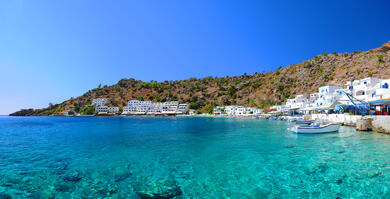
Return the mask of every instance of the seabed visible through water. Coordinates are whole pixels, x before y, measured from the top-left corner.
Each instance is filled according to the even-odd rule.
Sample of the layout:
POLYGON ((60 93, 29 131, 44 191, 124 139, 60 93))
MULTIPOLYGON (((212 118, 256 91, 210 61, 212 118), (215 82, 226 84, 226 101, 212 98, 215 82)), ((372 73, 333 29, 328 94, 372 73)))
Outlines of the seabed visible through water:
POLYGON ((352 127, 342 127, 339 133, 316 135, 297 135, 288 131, 289 123, 282 121, 255 119, 195 118, 95 117, 0 117, 0 198, 160 198, 325 198, 390 198, 390 136, 369 132, 358 132, 352 127))

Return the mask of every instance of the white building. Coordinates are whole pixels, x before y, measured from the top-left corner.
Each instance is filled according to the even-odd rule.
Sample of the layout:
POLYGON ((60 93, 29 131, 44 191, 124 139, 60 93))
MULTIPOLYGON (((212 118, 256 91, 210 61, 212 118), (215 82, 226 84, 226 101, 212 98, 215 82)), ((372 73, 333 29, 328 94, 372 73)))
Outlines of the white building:
POLYGON ((175 101, 167 101, 169 102, 165 102, 163 103, 162 112, 164 114, 176 114, 178 109, 179 102, 175 101))
POLYGON ((95 109, 95 113, 119 113, 119 107, 115 107, 101 106, 97 106, 95 109))
POLYGON ((289 111, 289 108, 285 105, 279 105, 274 107, 276 107, 276 112, 279 113, 284 113, 289 111))
POLYGON ((319 87, 318 97, 317 100, 315 100, 312 107, 314 107, 314 109, 327 109, 333 106, 334 106, 335 103, 343 97, 343 88, 338 86, 330 85, 325 85, 327 86, 323 86, 319 87))
POLYGON ((123 109, 123 113, 121 114, 135 114, 137 112, 137 108, 134 106, 124 106, 123 109))
POLYGON ((258 115, 263 113, 263 110, 255 107, 248 107, 247 110, 247 114, 250 115, 258 115))
POLYGON ((375 98, 376 93, 376 89, 380 87, 381 79, 371 77, 367 77, 369 78, 366 78, 358 80, 354 80, 353 82, 349 81, 347 83, 348 88, 350 89, 353 96, 359 100, 368 101, 372 98, 375 98))
POLYGON ((229 106, 226 106, 225 108, 225 112, 229 115, 234 115, 237 108, 237 106, 231 106, 233 105, 229 106))
POLYGON ((135 100, 132 100, 128 101, 128 106, 123 107, 123 113, 121 114, 146 114, 150 108, 152 103, 151 101, 143 101, 135 100))
POLYGON ((386 99, 390 99, 390 79, 381 79, 379 85, 376 86, 376 89, 374 97, 373 101, 374 100, 379 100, 386 99))
POLYGON ((311 95, 310 93, 309 104, 314 104, 318 99, 320 95, 320 93, 312 93, 311 95))
POLYGON ((189 115, 195 115, 195 110, 193 109, 189 109, 189 115))
POLYGON ((225 107, 223 106, 218 106, 214 108, 213 113, 216 115, 220 115, 224 113, 225 109, 225 107))
POLYGON ((306 96, 302 95, 297 95, 296 97, 292 99, 288 99, 286 103, 286 106, 291 110, 296 110, 305 108, 309 101, 306 96))
POLYGON ((185 114, 187 112, 188 108, 188 104, 179 104, 177 109, 177 113, 181 114, 185 114))
POLYGON ((119 113, 119 107, 108 107, 108 112, 111 113, 115 113, 115 114, 119 113))
POLYGON ((224 106, 226 107, 221 106, 217 106, 214 110, 214 114, 225 114, 233 116, 246 116, 255 115, 263 113, 263 110, 255 107, 251 107, 237 106, 232 105, 228 106, 224 106))
POLYGON ((107 102, 107 99, 105 98, 97 98, 92 100, 92 105, 96 105, 97 107, 100 106, 105 106, 107 102))
MULTIPOLYGON (((378 100, 386 99, 390 99, 390 79, 382 79, 369 77, 358 80, 350 81, 346 81, 346 87, 345 89, 341 87, 332 85, 323 86, 319 87, 319 92, 310 94, 310 97, 307 102, 305 108, 302 109, 301 106, 305 104, 305 98, 300 95, 293 99, 287 99, 286 105, 290 110, 298 108, 300 110, 309 112, 315 110, 327 110, 331 109, 340 104, 354 105, 346 94, 350 94, 350 95, 359 100, 354 100, 357 104, 361 100, 367 102, 373 102, 378 103, 377 99, 378 100)), ((273 106, 271 110, 274 112, 278 112, 278 106, 273 106)))
POLYGON ((390 92, 389 87, 390 83, 390 79, 382 79, 370 77, 358 80, 354 80, 353 82, 349 81, 346 83, 348 89, 352 94, 355 98, 368 102, 371 101, 390 98, 390 92))
POLYGON ((106 106, 97 106, 95 109, 95 113, 108 113, 108 107, 106 106))
POLYGON ((163 107, 163 103, 157 102, 159 103, 152 103, 150 106, 148 112, 147 110, 147 114, 161 114, 163 107))
POLYGON ((246 107, 242 106, 237 106, 237 108, 235 110, 234 115, 246 115, 246 107))
POLYGON ((170 101, 162 103, 153 103, 149 101, 129 100, 128 105, 123 108, 123 113, 121 114, 182 114, 186 113, 188 109, 188 105, 186 104, 179 104, 179 102, 175 101, 170 101))

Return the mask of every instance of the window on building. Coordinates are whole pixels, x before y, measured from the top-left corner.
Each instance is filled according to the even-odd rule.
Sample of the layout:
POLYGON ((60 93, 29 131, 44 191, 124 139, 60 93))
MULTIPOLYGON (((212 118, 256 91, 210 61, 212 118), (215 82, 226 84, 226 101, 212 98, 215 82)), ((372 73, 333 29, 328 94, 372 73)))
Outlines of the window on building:
POLYGON ((381 87, 384 88, 389 88, 388 83, 386 83, 381 87))

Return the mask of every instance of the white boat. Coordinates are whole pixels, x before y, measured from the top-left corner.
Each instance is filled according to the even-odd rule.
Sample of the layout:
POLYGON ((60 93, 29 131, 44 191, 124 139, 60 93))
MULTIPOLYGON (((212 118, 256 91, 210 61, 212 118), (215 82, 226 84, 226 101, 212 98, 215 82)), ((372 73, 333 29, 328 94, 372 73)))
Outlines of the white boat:
POLYGON ((327 123, 329 124, 310 126, 294 126, 292 129, 292 131, 298 134, 318 134, 325 133, 338 132, 339 128, 340 128, 341 124, 333 123, 327 123))

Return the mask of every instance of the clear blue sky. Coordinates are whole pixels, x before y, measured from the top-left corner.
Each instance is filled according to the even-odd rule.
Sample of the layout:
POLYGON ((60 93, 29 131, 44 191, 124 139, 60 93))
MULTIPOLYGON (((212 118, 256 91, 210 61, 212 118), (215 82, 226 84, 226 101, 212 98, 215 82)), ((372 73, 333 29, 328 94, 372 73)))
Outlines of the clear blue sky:
POLYGON ((296 63, 324 52, 346 52, 375 48, 390 40, 390 1, 335 1, 270 1, 264 2, 255 0, 239 1, 215 0, 178 0, 156 1, 143 0, 105 1, 88 0, 44 1, 0 0, 0 114, 6 114, 24 108, 37 108, 46 107, 49 102, 59 103, 71 97, 76 97, 100 84, 109 85, 114 84, 122 78, 133 78, 146 81, 155 80, 176 80, 194 77, 237 75, 273 70, 278 67, 296 63))

